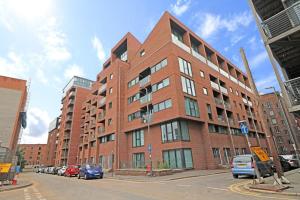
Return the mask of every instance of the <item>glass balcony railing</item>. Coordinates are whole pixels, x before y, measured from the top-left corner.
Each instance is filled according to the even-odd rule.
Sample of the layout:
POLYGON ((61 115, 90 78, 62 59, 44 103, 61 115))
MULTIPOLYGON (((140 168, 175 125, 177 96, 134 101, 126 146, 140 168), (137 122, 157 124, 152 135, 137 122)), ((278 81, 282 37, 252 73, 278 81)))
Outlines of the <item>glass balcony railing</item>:
POLYGON ((100 99, 99 103, 99 107, 103 106, 104 104, 105 106, 106 101, 106 97, 104 97, 100 99))
POLYGON ((106 90, 107 86, 107 84, 102 84, 104 85, 100 86, 99 91, 100 94, 104 92, 106 90))
POLYGON ((143 104, 151 101, 152 99, 152 94, 150 93, 140 98, 140 103, 143 104))
POLYGON ((151 79, 151 77, 149 74, 148 76, 139 81, 140 88, 141 87, 142 87, 149 83, 151 79))

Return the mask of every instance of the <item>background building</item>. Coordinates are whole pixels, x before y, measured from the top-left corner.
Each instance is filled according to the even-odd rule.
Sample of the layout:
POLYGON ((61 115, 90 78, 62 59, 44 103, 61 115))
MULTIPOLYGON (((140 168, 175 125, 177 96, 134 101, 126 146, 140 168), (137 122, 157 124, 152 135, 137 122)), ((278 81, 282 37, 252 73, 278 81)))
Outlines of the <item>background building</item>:
POLYGON ((29 166, 38 165, 46 165, 47 149, 47 144, 19 144, 19 148, 24 154, 24 160, 26 161, 26 165, 31 165, 29 166))
POLYGON ((25 107, 26 103, 27 95, 27 91, 26 80, 22 80, 8 77, 0 76, 0 140, 1 146, 9 148, 13 152, 15 152, 17 145, 21 128, 21 118, 23 119, 23 123, 27 124, 26 123, 26 118, 21 117, 25 107))
POLYGON ((285 107, 282 109, 280 105, 279 99, 283 102, 283 98, 278 94, 272 93, 267 94, 261 95, 262 104, 264 105, 264 113, 267 119, 270 130, 271 131, 274 138, 277 149, 279 154, 290 154, 294 153, 293 140, 289 131, 296 131, 296 136, 298 140, 295 142, 300 141, 300 132, 298 128, 297 120, 295 120, 293 114, 289 113, 287 107, 283 104, 281 104, 285 107), (288 123, 287 125, 284 115, 287 117, 289 117, 293 127, 288 127, 288 123))
POLYGON ((60 124, 57 146, 55 160, 55 165, 64 165, 77 164, 77 158, 78 150, 80 135, 80 123, 82 108, 81 110, 82 104, 85 100, 91 89, 92 81, 87 79, 75 76, 70 81, 63 90, 63 96, 61 101, 62 105, 61 109, 60 124))
POLYGON ((249 153, 248 146, 244 136, 240 132, 238 121, 245 120, 249 124, 251 145, 260 145, 267 150, 266 138, 262 126, 261 117, 258 113, 257 100, 250 87, 249 81, 246 75, 229 61, 175 18, 166 11, 143 43, 139 42, 132 34, 128 33, 121 39, 111 51, 111 57, 103 64, 103 70, 99 73, 90 93, 82 108, 82 119, 78 163, 99 163, 105 168, 143 168, 152 162, 153 167, 157 168, 161 167, 180 168, 213 169, 221 165, 228 165, 233 155, 249 153))
POLYGON ((58 143, 59 134, 60 118, 55 118, 49 125, 49 130, 47 144, 47 151, 46 149, 47 154, 46 161, 46 165, 50 166, 54 166, 55 164, 55 160, 58 143))

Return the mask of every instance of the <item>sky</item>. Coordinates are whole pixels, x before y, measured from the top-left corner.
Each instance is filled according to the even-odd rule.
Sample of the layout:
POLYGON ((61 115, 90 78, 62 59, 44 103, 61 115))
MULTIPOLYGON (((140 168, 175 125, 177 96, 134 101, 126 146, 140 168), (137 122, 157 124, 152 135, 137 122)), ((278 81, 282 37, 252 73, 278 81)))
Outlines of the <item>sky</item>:
POLYGON ((278 88, 276 79, 247 1, 225 0, 163 0, 112 0, 106 1, 100 0, 0 0, 0 75, 30 80, 29 102, 27 110, 28 127, 22 133, 22 143, 47 143, 48 124, 59 115, 61 104, 62 90, 72 76, 76 75, 95 80, 97 75, 101 70, 102 64, 109 56, 111 48, 129 31, 143 42, 164 12, 168 11, 245 72, 239 52, 240 47, 244 48, 258 88, 262 92, 268 92, 264 88, 271 86, 278 88))

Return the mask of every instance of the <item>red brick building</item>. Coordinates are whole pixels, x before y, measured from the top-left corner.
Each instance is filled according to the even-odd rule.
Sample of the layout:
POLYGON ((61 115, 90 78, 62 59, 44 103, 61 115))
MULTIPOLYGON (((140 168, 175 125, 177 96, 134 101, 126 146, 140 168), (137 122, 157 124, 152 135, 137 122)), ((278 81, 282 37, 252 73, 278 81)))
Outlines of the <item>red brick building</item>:
POLYGON ((46 165, 49 166, 54 166, 55 164, 55 160, 57 148, 58 144, 59 134, 60 118, 55 118, 49 125, 49 130, 47 142, 47 150, 46 165))
POLYGON ((258 145, 258 139, 263 148, 267 148, 265 136, 262 129, 261 118, 258 114, 256 99, 250 88, 249 81, 246 75, 218 52, 166 11, 143 43, 139 42, 132 34, 128 33, 121 39, 111 51, 110 57, 103 65, 103 69, 97 76, 97 80, 93 85, 90 93, 82 108, 82 119, 78 159, 78 163, 99 163, 105 168, 142 168, 150 162, 150 150, 153 167, 212 169, 229 163, 233 155, 249 152, 245 138, 240 131, 238 121, 244 120, 248 122, 250 130, 250 141, 252 145, 258 145))
POLYGON ((77 159, 79 142, 80 134, 80 122, 82 109, 82 105, 86 98, 86 96, 90 93, 91 87, 93 82, 87 79, 75 76, 74 76, 66 86, 63 90, 63 96, 61 101, 62 105, 61 109, 60 124, 58 135, 58 141, 56 150, 55 161, 55 165, 68 165, 77 164, 77 159))
POLYGON ((32 165, 30 166, 37 165, 46 165, 47 145, 48 144, 20 144, 19 146, 20 150, 24 152, 24 160, 26 160, 26 165, 32 165))
POLYGON ((27 95, 27 91, 26 80, 17 79, 9 77, 0 76, 0 146, 9 148, 13 152, 15 152, 18 143, 21 126, 21 116, 24 111, 26 103, 27 95))
POLYGON ((292 127, 290 127, 290 131, 294 131, 296 137, 296 142, 300 141, 300 133, 299 128, 297 123, 298 121, 294 118, 293 114, 289 113, 287 108, 284 103, 283 99, 279 94, 277 95, 274 93, 269 93, 267 94, 261 95, 261 99, 264 106, 264 114, 267 119, 269 128, 272 133, 277 149, 279 154, 291 154, 295 152, 293 146, 292 147, 293 142, 293 138, 289 132, 288 125, 284 115, 289 118, 292 123, 292 127), (283 109, 280 104, 279 98, 282 103, 283 109))

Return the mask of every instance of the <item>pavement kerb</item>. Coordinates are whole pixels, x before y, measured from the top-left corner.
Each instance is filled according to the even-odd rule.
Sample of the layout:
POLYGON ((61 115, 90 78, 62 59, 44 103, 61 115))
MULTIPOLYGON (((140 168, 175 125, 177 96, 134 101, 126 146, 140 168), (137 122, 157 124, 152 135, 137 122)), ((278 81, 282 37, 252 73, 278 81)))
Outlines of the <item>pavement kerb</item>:
POLYGON ((286 192, 277 192, 264 190, 256 189, 249 188, 249 184, 248 183, 244 185, 243 184, 243 188, 246 190, 254 192, 262 193, 282 195, 293 196, 300 196, 300 193, 286 192))
POLYGON ((230 173, 227 171, 223 171, 225 172, 220 172, 207 174, 193 175, 181 177, 172 178, 160 180, 151 180, 151 178, 150 178, 147 180, 138 180, 127 178, 110 177, 104 177, 108 179, 123 180, 129 181, 142 182, 160 182, 169 181, 185 179, 190 178, 199 177, 215 175, 226 173, 230 173))
MULTIPOLYGON (((9 191, 13 190, 20 189, 31 186, 32 185, 34 184, 30 182, 30 183, 25 184, 14 187, 6 188, 0 188, 0 192, 9 191)), ((4 187, 3 185, 2 187, 4 187)))

